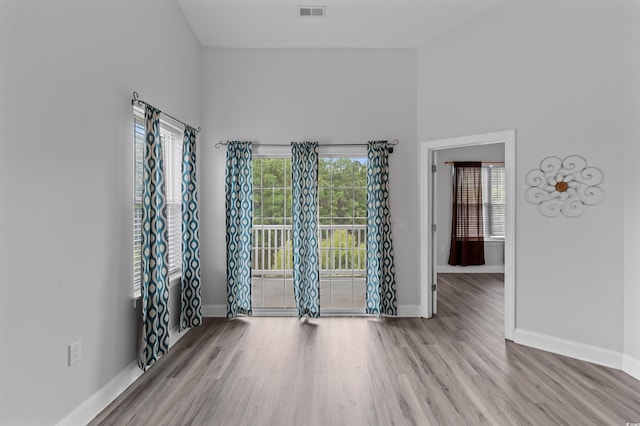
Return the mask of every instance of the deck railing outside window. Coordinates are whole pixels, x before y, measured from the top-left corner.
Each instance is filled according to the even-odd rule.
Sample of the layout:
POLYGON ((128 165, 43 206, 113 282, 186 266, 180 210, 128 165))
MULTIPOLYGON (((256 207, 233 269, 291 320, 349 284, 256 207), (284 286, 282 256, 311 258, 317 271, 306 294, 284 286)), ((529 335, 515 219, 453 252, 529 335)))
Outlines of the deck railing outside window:
MULTIPOLYGON (((320 274, 330 271, 332 275, 364 276, 366 265, 366 225, 319 225, 320 239, 320 274)), ((292 270, 292 249, 291 238, 292 230, 291 225, 259 225, 253 227, 253 259, 252 276, 282 275, 292 270)))

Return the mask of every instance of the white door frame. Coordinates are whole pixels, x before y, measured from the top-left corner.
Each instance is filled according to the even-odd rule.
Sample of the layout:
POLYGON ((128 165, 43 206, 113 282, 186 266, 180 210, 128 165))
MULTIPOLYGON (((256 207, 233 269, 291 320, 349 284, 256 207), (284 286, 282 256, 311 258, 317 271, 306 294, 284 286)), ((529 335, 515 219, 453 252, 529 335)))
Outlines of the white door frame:
POLYGON ((516 129, 502 131, 458 137, 428 141, 419 143, 419 171, 420 211, 420 258, 427 261, 421 261, 421 315, 426 318, 432 317, 434 296, 431 290, 431 278, 437 265, 434 266, 432 248, 433 250, 431 226, 434 222, 432 200, 432 186, 434 178, 431 169, 432 161, 435 150, 460 147, 484 145, 499 143, 504 143, 505 151, 506 195, 505 271, 504 306, 504 339, 513 340, 515 331, 515 295, 516 291, 515 272, 515 263, 516 257, 515 248, 516 162, 516 129))

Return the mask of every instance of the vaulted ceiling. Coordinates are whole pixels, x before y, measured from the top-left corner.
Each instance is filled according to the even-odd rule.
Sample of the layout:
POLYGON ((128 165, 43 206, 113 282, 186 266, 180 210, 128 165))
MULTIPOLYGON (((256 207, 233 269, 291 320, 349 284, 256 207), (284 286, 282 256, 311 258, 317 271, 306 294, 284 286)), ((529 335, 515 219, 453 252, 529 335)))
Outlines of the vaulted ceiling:
POLYGON ((309 2, 305 0, 177 0, 201 45, 211 47, 256 48, 337 48, 384 48, 417 47, 444 32, 500 3, 505 0, 313 0, 309 2), (322 18, 303 18, 298 16, 298 5, 326 6, 326 16, 322 18))

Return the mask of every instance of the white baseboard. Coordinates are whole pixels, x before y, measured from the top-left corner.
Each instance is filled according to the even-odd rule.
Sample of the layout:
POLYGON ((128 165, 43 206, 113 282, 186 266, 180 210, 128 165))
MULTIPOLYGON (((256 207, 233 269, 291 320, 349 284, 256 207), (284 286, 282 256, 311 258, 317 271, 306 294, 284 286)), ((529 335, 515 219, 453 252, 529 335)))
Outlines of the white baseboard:
POLYGON ((85 425, 89 422, 123 392, 129 386, 144 373, 138 366, 136 361, 127 367, 120 373, 81 404, 64 418, 56 424, 59 426, 66 426, 85 425))
POLYGON ((399 305, 398 308, 398 317, 421 317, 421 309, 420 305, 399 305))
POLYGON ((593 363, 621 370, 623 365, 623 358, 622 353, 598 347, 534 332, 521 329, 515 329, 515 342, 521 344, 550 352, 593 363))
MULTIPOLYGON (((203 305, 202 309, 202 313, 204 317, 226 317, 227 311, 226 305, 203 305)), ((398 305, 398 317, 420 317, 421 313, 420 306, 418 305, 398 305)), ((267 316, 278 316, 277 313, 270 312, 267 316)))
POLYGON ((625 354, 623 357, 623 365, 622 370, 626 373, 638 380, 640 380, 640 360, 625 354))
POLYGON ((225 318, 227 315, 227 306, 222 304, 216 305, 202 305, 202 313, 203 317, 221 317, 225 318))
POLYGON ((438 273, 504 273, 505 268, 504 265, 489 265, 467 266, 438 265, 436 269, 438 273))
POLYGON ((180 340, 188 331, 192 328, 188 328, 181 331, 178 330, 180 329, 171 330, 169 335, 170 339, 169 348, 170 346, 170 348, 180 340))
MULTIPOLYGON (((77 407, 65 417, 57 423, 57 426, 66 426, 85 425, 88 423, 113 401, 144 373, 138 366, 137 360, 128 366, 116 376, 77 407)), ((176 329, 169 332, 170 341, 169 346, 170 348, 187 333, 190 329, 179 331, 176 329)))

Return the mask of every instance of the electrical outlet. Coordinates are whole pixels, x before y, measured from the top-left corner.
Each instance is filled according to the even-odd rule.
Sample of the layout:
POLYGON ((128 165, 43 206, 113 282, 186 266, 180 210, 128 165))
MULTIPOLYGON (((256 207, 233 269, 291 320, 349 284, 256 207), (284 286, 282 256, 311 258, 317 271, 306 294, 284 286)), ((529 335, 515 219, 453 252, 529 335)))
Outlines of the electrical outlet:
POLYGON ((70 366, 80 361, 81 357, 81 341, 79 340, 73 343, 71 343, 68 347, 68 366, 70 366))

